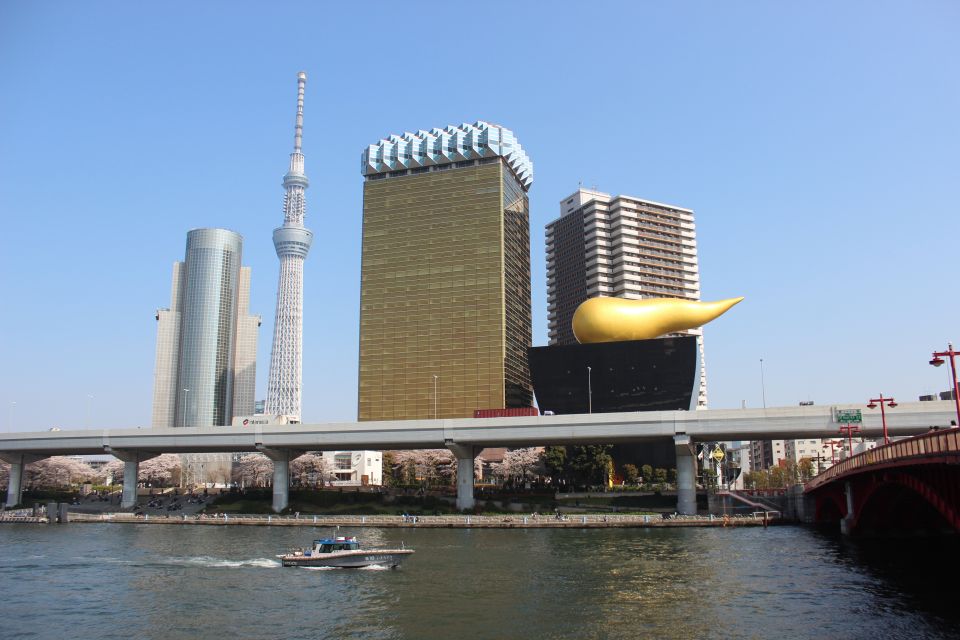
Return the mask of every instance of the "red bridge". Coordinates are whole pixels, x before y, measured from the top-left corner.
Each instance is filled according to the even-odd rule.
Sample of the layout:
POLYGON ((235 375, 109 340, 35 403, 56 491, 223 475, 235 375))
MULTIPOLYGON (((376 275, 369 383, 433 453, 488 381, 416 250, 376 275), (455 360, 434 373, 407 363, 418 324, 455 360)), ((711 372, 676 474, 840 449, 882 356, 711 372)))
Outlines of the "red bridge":
POLYGON ((960 533, 960 429, 955 428, 925 434, 893 442, 846 459, 817 476, 804 486, 804 493, 815 502, 815 523, 839 523, 843 532, 850 535, 884 533, 925 534, 960 533))

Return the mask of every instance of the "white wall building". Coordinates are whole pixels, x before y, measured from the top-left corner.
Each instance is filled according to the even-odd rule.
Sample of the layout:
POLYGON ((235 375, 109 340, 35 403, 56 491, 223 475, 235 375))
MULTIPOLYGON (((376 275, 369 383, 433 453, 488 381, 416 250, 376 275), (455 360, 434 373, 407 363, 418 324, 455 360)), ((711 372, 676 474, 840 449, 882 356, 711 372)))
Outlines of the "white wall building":
POLYGON ((840 452, 838 447, 831 448, 829 441, 821 439, 810 439, 808 440, 784 440, 784 457, 788 461, 798 464, 804 459, 808 459, 814 464, 814 473, 819 473, 834 465, 832 454, 836 454, 838 462, 840 452))
POLYGON ((759 440, 750 442, 750 449, 749 453, 750 461, 750 468, 753 470, 762 470, 779 465, 780 461, 785 460, 786 457, 784 440, 759 440))
POLYGON ((382 451, 329 451, 322 454, 335 478, 332 482, 334 486, 382 486, 382 451))

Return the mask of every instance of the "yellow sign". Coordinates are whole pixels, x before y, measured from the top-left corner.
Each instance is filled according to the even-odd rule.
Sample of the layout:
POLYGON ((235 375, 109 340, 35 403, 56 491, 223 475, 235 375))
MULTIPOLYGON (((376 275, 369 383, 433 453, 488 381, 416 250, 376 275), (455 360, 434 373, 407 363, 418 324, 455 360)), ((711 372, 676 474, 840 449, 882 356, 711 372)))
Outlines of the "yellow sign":
POLYGON ((724 452, 718 447, 713 450, 711 456, 715 461, 720 462, 724 459, 724 452))

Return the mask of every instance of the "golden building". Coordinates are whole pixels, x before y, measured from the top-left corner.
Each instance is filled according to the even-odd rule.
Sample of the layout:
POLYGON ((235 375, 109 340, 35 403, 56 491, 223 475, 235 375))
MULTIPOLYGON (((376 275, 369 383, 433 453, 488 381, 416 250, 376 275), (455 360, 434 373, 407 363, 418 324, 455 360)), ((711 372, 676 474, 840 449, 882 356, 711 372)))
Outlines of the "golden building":
POLYGON ((418 419, 472 416, 475 409, 532 406, 532 393, 526 351, 531 343, 531 315, 528 190, 532 180, 532 165, 510 131, 496 125, 480 122, 386 138, 364 151, 364 193, 359 366, 359 420, 418 419))

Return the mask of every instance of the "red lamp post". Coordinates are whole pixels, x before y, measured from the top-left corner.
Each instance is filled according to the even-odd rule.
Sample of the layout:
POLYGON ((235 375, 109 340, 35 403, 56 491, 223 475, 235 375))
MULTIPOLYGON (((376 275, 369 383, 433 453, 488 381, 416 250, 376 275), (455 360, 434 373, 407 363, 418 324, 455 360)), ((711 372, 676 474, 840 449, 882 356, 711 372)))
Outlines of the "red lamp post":
POLYGON ((933 352, 933 358, 929 362, 932 366, 939 367, 944 363, 943 357, 949 357, 951 369, 953 385, 952 392, 955 402, 957 417, 956 427, 960 428, 960 392, 960 387, 958 387, 955 360, 955 356, 960 355, 960 352, 954 351, 952 343, 948 343, 948 347, 947 351, 941 352, 933 352))
POLYGON ((891 408, 895 408, 897 405, 893 398, 885 398, 881 393, 879 398, 870 398, 870 404, 866 405, 870 409, 876 408, 878 402, 881 409, 881 413, 883 430, 884 445, 890 442, 888 435, 885 417, 885 405, 889 405, 891 408))
MULTIPOLYGON (((840 433, 844 433, 845 432, 848 437, 849 445, 849 456, 852 457, 853 455, 852 434, 856 433, 860 433, 860 428, 858 424, 854 423, 846 423, 841 425, 839 429, 840 433)), ((840 442, 842 443, 842 439, 840 442)))
POLYGON ((842 440, 825 440, 823 444, 829 445, 831 449, 831 461, 833 465, 837 462, 836 457, 836 453, 835 446, 843 444, 842 440))

